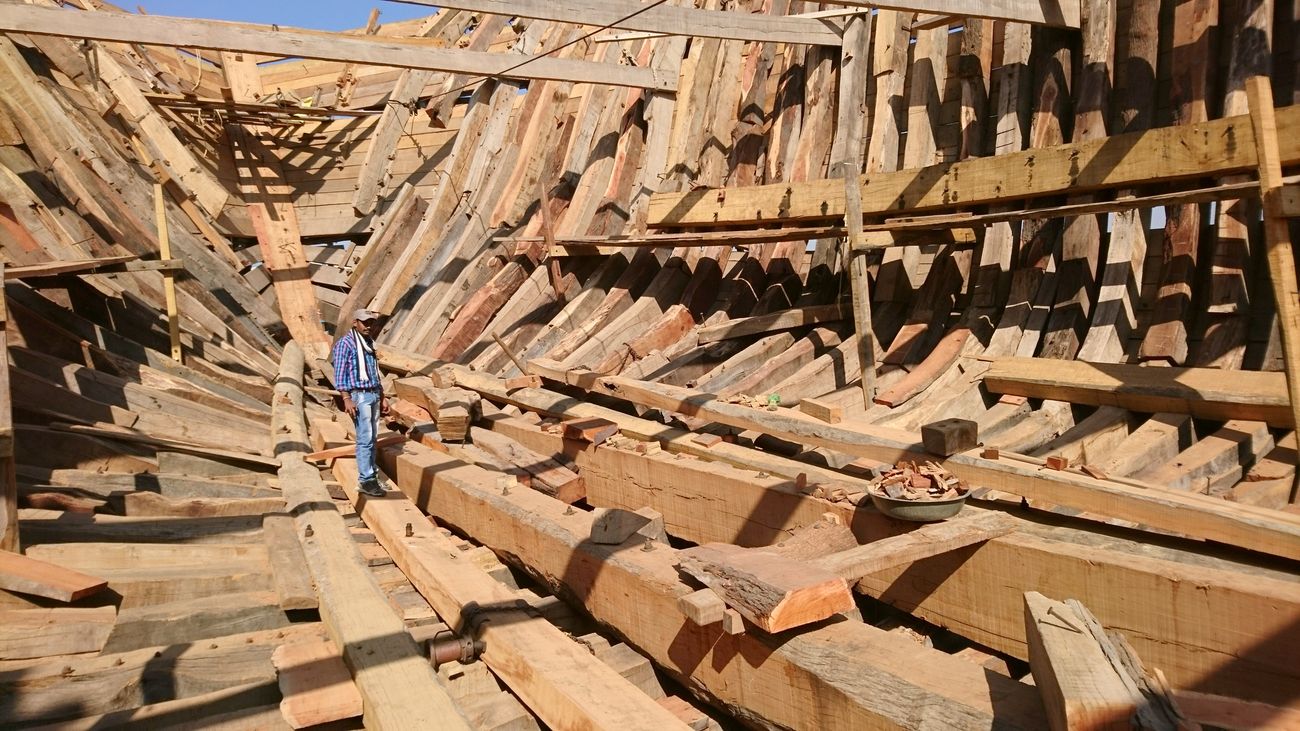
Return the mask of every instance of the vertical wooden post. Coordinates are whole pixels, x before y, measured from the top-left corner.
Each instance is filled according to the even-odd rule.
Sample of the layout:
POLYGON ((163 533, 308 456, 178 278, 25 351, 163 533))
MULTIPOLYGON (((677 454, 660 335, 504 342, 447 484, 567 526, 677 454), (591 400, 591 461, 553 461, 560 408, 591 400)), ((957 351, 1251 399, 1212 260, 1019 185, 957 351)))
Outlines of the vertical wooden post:
POLYGON ((845 162, 839 165, 839 172, 845 182, 845 210, 846 244, 845 251, 849 261, 846 268, 850 281, 857 348, 861 370, 861 382, 865 407, 870 409, 876 392, 875 375, 875 339, 871 316, 871 297, 864 235, 862 227, 863 216, 862 211, 860 181, 856 165, 845 162))
POLYGON ((18 551, 20 547, 18 535, 16 474, 14 458, 14 433, 12 423, 6 329, 7 321, 7 303, 3 294, 4 264, 0 261, 0 550, 18 551))
POLYGON ((538 183, 541 225, 546 250, 544 256, 548 270, 549 281, 555 293, 557 302, 562 305, 566 302, 564 287, 559 261, 551 253, 555 243, 554 230, 550 215, 550 201, 544 183, 538 183))
MULTIPOLYGON (((182 362, 182 354, 174 277, 171 270, 163 270, 165 303, 168 325, 171 353, 171 357, 178 362, 182 362)), ((166 217, 164 185, 161 180, 154 183, 156 225, 161 259, 171 260, 171 254, 168 227, 166 217)))
POLYGON ((1284 213, 1282 200, 1283 182, 1272 93, 1269 77, 1255 76, 1248 80, 1246 85, 1257 152, 1269 268, 1283 348, 1285 372, 1292 411, 1300 425, 1300 288, 1297 284, 1296 266, 1287 218, 1284 213))

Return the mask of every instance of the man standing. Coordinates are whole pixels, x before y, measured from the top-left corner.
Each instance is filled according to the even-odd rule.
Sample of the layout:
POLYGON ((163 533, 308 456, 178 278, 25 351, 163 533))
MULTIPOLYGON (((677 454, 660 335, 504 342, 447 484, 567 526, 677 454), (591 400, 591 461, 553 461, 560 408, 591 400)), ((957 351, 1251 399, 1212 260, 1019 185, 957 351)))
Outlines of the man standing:
POLYGON ((354 421, 356 436, 356 457, 359 476, 358 490, 370 496, 382 496, 386 493, 379 483, 376 462, 376 439, 380 415, 388 413, 389 407, 382 390, 382 384, 374 349, 373 336, 378 330, 376 313, 366 309, 358 309, 353 314, 352 328, 335 342, 332 354, 336 386, 342 395, 343 408, 354 421))

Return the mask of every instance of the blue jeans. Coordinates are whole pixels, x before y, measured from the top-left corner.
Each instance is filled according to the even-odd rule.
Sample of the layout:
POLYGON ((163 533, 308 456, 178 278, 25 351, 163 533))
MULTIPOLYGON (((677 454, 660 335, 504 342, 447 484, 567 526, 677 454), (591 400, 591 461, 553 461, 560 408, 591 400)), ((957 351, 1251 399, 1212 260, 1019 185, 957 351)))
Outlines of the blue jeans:
POLYGON ((381 394, 377 391, 353 391, 350 395, 356 409, 355 425, 356 437, 356 456, 359 481, 363 483, 377 478, 376 455, 375 445, 380 415, 380 404, 381 394))

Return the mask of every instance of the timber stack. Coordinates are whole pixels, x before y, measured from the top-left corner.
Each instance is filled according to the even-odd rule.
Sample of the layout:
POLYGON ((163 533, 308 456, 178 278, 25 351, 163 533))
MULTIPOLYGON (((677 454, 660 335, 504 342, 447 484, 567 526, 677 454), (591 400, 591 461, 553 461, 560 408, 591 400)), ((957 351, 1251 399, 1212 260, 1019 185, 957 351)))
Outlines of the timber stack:
POLYGON ((1300 213, 1300 0, 912 0, 877 9, 863 3, 430 0, 424 17, 388 23, 377 10, 348 33, 135 13, 95 0, 0 2, 0 726, 61 728, 818 729, 1300 728, 1300 526, 1296 429, 1300 421, 1300 294, 1289 220, 1300 213), (338 407, 329 349, 361 307, 381 314, 375 350, 391 406, 376 442, 386 495, 359 493, 354 426, 338 407), (873 507, 872 498, 966 499, 957 515, 927 524, 894 519, 873 507))

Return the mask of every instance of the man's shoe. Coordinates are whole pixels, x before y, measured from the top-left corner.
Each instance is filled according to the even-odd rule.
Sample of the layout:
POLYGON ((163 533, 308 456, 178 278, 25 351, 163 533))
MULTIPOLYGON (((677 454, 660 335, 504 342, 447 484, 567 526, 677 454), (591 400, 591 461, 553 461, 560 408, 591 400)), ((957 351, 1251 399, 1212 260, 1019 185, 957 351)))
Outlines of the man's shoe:
POLYGON ((374 480, 367 480, 359 483, 358 490, 367 495, 377 497, 383 497, 386 491, 374 480))

